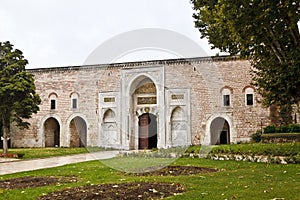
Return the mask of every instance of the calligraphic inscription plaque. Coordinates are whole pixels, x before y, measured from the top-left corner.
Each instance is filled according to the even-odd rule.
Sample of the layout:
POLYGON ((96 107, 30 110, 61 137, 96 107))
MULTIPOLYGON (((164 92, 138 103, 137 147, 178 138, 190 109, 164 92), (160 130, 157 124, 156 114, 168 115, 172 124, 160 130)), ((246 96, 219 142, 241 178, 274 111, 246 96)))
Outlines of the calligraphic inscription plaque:
POLYGON ((138 105, 149 104, 156 104, 156 97, 138 97, 137 99, 137 103, 138 105))
POLYGON ((172 100, 184 99, 184 95, 182 94, 175 94, 177 95, 173 94, 175 95, 171 95, 172 100))
POLYGON ((115 98, 113 97, 105 97, 104 100, 105 103, 111 102, 115 102, 115 98))

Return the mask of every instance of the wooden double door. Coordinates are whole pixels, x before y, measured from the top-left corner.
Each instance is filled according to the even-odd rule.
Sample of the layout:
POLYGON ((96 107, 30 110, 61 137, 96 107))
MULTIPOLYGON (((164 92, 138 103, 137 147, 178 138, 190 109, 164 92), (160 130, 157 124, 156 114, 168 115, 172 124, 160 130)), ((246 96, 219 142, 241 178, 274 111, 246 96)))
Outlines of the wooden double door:
POLYGON ((139 129, 139 149, 148 149, 157 148, 157 120, 155 115, 149 113, 145 113, 139 117, 139 123, 138 121, 139 129))

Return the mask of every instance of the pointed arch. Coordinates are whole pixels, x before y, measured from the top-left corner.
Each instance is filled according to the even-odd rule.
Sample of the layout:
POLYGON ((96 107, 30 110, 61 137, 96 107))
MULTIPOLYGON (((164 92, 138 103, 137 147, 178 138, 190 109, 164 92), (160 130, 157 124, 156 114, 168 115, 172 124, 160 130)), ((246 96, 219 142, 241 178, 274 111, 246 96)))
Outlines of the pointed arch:
POLYGON ((180 106, 176 106, 172 111, 171 116, 171 120, 180 120, 184 118, 184 111, 180 106))
POLYGON ((121 94, 123 98, 121 105, 121 107, 126 111, 121 113, 122 114, 121 118, 122 124, 121 122, 122 130, 127 134, 122 134, 121 144, 122 148, 127 149, 138 149, 139 125, 138 127, 139 118, 138 118, 141 114, 148 113, 157 116, 157 127, 158 131, 157 142, 157 147, 160 148, 166 147, 165 118, 165 109, 158 109, 163 107, 165 102, 165 94, 164 70, 164 66, 156 66, 146 67, 142 66, 138 68, 126 69, 121 71, 122 79, 122 83, 121 94), (146 82, 152 82, 152 89, 154 85, 157 92, 150 91, 149 93, 145 92, 141 93, 137 90, 141 85, 145 85, 146 82), (138 100, 137 97, 142 97, 138 100), (136 103, 139 101, 139 104, 136 103))
POLYGON ((69 125, 70 139, 70 147, 86 147, 87 145, 87 124, 85 120, 81 117, 80 116, 76 116, 70 121, 69 125))
POLYGON ((129 144, 131 149, 148 149, 157 147, 157 139, 158 141, 157 132, 157 86, 153 80, 149 75, 144 74, 140 74, 134 78, 131 82, 129 86, 129 92, 130 98, 129 102, 131 107, 133 111, 131 115, 133 123, 132 126, 134 128, 134 132, 131 133, 129 144), (147 124, 146 123, 145 119, 148 119, 152 122, 147 124), (145 125, 141 127, 141 123, 145 125))
POLYGON ((187 127, 187 123, 184 111, 180 106, 177 106, 172 110, 171 115, 171 136, 172 146, 183 146, 187 144, 187 133, 188 135, 187 127))
POLYGON ((102 134, 101 143, 106 145, 107 146, 114 146, 119 142, 119 138, 117 130, 116 116, 115 112, 111 109, 107 109, 104 113, 103 115, 102 122, 102 134))
POLYGON ((107 109, 104 113, 103 117, 103 121, 104 123, 107 122, 115 122, 115 114, 113 110, 111 109, 107 109))
POLYGON ((48 117, 43 124, 44 135, 45 141, 45 147, 60 147, 60 125, 58 121, 58 120, 53 117, 48 117))
MULTIPOLYGON (((129 86, 129 92, 130 96, 134 94, 136 91, 137 93, 139 92, 138 89, 141 88, 147 84, 152 84, 155 88, 155 94, 157 90, 157 86, 154 80, 150 75, 146 74, 139 74, 130 81, 129 86)), ((153 93, 153 92, 154 91, 150 92, 153 93)), ((141 92, 144 93, 146 92, 141 92)))
POLYGON ((229 140, 230 143, 234 143, 236 140, 236 134, 237 136, 236 130, 234 126, 234 123, 231 116, 224 113, 218 113, 211 116, 207 119, 205 131, 204 135, 203 135, 201 143, 204 145, 212 145, 213 143, 211 133, 212 135, 212 126, 211 126, 214 120, 220 118, 224 120, 228 123, 229 137, 228 136, 229 140))
POLYGON ((230 128, 229 124, 227 120, 221 117, 218 117, 214 119, 210 125, 211 139, 211 143, 212 145, 219 144, 230 144, 230 128))

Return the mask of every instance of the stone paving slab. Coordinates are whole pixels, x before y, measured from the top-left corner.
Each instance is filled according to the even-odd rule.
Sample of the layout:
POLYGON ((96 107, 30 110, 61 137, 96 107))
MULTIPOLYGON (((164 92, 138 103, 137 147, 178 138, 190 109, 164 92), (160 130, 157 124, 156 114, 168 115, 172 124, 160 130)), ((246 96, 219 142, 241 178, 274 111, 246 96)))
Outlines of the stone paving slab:
POLYGON ((50 168, 64 165, 69 164, 82 162, 94 160, 100 160, 112 158, 119 154, 119 151, 99 151, 101 152, 97 152, 82 154, 78 154, 74 155, 64 156, 45 158, 37 159, 23 160, 19 160, 17 159, 4 162, 0 163, 0 175, 2 175, 20 172, 30 171, 39 169, 50 168))
POLYGON ((0 163, 8 162, 17 161, 20 159, 12 158, 0 158, 0 163))

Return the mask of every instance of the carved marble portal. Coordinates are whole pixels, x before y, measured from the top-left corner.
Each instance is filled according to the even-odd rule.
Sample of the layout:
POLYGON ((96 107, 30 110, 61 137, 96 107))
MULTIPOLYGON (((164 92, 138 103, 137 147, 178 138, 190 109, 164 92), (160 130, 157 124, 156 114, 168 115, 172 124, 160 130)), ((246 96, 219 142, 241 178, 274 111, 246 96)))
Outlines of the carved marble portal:
POLYGON ((127 149, 139 149, 141 146, 140 136, 148 135, 148 140, 147 138, 148 145, 143 145, 143 147, 148 149, 154 147, 162 148, 166 147, 165 138, 165 126, 164 121, 165 117, 164 108, 164 67, 157 66, 159 67, 132 69, 126 69, 122 70, 122 77, 121 104, 122 110, 121 125, 123 133, 122 134, 122 148, 127 149), (151 116, 156 121, 155 126, 156 131, 151 132, 156 132, 154 138, 150 139, 149 135, 140 131, 145 129, 149 131, 149 127, 143 128, 139 127, 140 120, 145 118, 145 116, 151 116))

